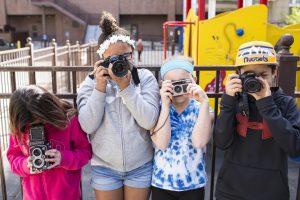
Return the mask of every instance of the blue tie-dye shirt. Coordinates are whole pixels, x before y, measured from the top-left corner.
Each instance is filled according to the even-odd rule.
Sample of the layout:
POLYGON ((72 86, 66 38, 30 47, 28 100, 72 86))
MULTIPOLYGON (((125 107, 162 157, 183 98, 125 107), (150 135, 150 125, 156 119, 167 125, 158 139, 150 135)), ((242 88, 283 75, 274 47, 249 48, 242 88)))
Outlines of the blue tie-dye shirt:
POLYGON ((192 146, 192 132, 198 116, 200 105, 195 99, 191 99, 188 106, 186 108, 182 113, 178 114, 172 105, 170 107, 171 135, 170 144, 166 150, 161 150, 155 147, 154 164, 152 179, 152 185, 159 188, 176 191, 182 191, 194 189, 202 187, 207 183, 207 178, 205 170, 205 165, 204 156, 207 149, 197 149, 192 146))

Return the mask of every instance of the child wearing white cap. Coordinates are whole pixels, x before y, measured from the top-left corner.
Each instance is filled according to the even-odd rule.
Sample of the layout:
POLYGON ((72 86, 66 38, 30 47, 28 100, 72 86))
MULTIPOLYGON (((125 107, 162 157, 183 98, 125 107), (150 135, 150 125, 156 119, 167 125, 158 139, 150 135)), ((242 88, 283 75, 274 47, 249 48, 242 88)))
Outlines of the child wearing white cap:
POLYGON ((161 68, 162 87, 160 91, 161 97, 161 107, 160 114, 156 127, 151 131, 153 143, 155 147, 154 162, 154 166, 152 178, 152 200, 187 199, 194 200, 204 199, 204 187, 207 182, 207 177, 205 171, 205 164, 204 159, 205 151, 205 147, 210 138, 212 121, 213 115, 210 110, 208 97, 201 87, 195 83, 192 75, 194 67, 189 58, 182 56, 178 57, 170 57, 161 68))

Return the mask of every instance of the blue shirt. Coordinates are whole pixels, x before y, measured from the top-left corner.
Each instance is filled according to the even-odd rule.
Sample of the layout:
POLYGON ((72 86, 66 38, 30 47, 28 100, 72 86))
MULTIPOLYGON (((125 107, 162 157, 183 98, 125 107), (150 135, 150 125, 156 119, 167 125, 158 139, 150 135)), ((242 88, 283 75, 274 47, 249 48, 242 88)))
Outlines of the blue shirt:
POLYGON ((205 163, 204 158, 206 149, 197 149, 192 146, 192 132, 197 119, 200 108, 200 103, 193 99, 191 99, 188 105, 182 113, 178 114, 172 105, 170 107, 171 135, 170 143, 167 149, 163 151, 155 147, 154 161, 154 165, 152 179, 152 185, 159 188, 176 191, 184 191, 204 187, 207 182, 207 176, 205 170, 205 163))

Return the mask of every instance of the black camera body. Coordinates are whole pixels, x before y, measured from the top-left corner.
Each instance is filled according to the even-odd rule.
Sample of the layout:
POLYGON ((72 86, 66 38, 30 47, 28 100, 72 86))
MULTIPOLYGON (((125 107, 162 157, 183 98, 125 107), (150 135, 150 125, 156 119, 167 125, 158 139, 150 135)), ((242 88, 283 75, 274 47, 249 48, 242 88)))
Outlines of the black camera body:
POLYGON ((189 79, 181 79, 183 80, 171 81, 171 82, 174 87, 173 89, 173 93, 172 96, 176 96, 183 95, 187 93, 187 87, 190 82, 191 84, 191 80, 189 79))
POLYGON ((44 161, 46 160, 44 159, 49 157, 44 154, 47 150, 51 149, 51 147, 48 141, 46 141, 44 127, 43 125, 39 125, 31 127, 30 126, 29 132, 29 136, 30 154, 32 162, 32 171, 42 171, 47 169, 51 164, 51 163, 44 161))
POLYGON ((127 74, 129 69, 130 69, 130 64, 126 56, 127 55, 116 55, 118 56, 113 56, 109 59, 105 60, 104 62, 100 63, 100 66, 107 68, 109 67, 110 63, 112 63, 112 71, 115 76, 119 77, 123 77, 127 74))
POLYGON ((254 93, 258 92, 262 89, 262 85, 259 80, 256 79, 257 75, 256 74, 252 72, 247 72, 249 73, 244 73, 239 76, 242 82, 242 88, 243 92, 250 93, 254 93))

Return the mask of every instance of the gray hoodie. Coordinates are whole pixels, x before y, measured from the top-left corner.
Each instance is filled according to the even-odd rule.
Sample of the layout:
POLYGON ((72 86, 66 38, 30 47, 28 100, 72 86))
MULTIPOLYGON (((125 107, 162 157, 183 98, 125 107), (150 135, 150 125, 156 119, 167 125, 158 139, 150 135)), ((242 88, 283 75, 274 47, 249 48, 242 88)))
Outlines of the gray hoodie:
POLYGON ((159 112, 159 99, 160 101, 159 89, 157 81, 151 72, 145 69, 139 69, 138 72, 141 82, 139 86, 135 86, 132 80, 128 87, 121 91, 118 86, 114 81, 108 81, 105 94, 95 89, 96 81, 87 77, 78 92, 77 103, 79 111, 79 121, 82 128, 87 134, 91 134, 91 139, 93 154, 91 164, 103 166, 122 172, 130 171, 139 167, 153 159, 153 149, 149 133, 149 131, 155 124, 158 118, 159 112))

